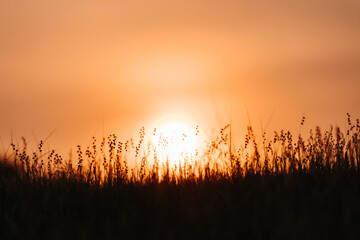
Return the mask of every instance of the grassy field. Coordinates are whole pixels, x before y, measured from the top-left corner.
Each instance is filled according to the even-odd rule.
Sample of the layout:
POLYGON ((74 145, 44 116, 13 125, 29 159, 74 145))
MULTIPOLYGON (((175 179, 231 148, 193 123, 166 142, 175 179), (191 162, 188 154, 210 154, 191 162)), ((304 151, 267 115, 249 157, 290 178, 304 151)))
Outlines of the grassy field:
POLYGON ((53 151, 44 152, 42 141, 35 152, 28 152, 26 141, 21 145, 12 144, 13 153, 1 160, 0 168, 0 239, 131 239, 138 238, 161 239, 270 239, 357 239, 360 234, 360 129, 359 119, 353 124, 348 114, 348 123, 343 133, 338 127, 322 133, 319 127, 311 131, 306 139, 299 135, 295 137, 288 131, 275 132, 271 138, 265 133, 258 139, 250 126, 243 145, 238 149, 231 149, 229 125, 221 129, 219 136, 208 144, 206 150, 193 156, 184 156, 177 166, 171 166, 168 161, 159 161, 156 148, 144 142, 144 131, 140 129, 140 139, 137 144, 132 141, 120 142, 112 135, 98 143, 94 138, 92 144, 84 149, 79 145, 75 159, 64 159, 53 151), (130 164, 131 156, 140 160, 137 165, 130 164))

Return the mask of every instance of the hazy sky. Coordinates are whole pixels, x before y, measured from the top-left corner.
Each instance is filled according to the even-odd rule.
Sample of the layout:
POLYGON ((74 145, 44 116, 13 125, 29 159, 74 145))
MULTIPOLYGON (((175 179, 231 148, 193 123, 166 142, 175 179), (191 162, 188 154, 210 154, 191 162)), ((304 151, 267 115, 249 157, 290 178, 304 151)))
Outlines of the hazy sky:
POLYGON ((164 116, 175 113, 199 124, 206 131, 227 124, 231 116, 234 129, 239 133, 246 129, 247 120, 246 107, 255 126, 265 125, 271 119, 268 129, 297 129, 304 113, 309 127, 319 124, 325 128, 332 124, 345 125, 346 112, 351 112, 355 119, 360 117, 360 1, 302 0, 246 1, 224 0, 154 0, 150 1, 140 0, 123 1, 119 0, 0 0, 0 137, 5 146, 9 141, 11 133, 18 138, 24 136, 31 140, 45 138, 55 129, 57 129, 49 141, 52 147, 66 149, 88 141, 92 135, 114 132, 123 137, 130 137, 142 126, 151 126, 164 116))

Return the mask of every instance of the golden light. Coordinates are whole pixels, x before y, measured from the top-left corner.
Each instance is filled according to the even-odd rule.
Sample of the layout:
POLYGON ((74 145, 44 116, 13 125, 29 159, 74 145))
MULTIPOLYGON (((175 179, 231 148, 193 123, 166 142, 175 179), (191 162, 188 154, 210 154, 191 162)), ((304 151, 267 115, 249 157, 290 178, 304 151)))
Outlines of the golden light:
POLYGON ((152 141, 153 145, 156 150, 157 156, 161 163, 165 163, 168 159, 170 166, 178 165, 182 165, 185 159, 190 159, 195 156, 198 150, 199 146, 199 131, 197 126, 191 126, 186 120, 180 119, 172 119, 164 121, 159 127, 155 128, 152 136, 152 141))
POLYGON ((211 74, 210 70, 212 69, 208 59, 200 54, 185 52, 178 52, 181 50, 171 49, 167 50, 166 48, 158 52, 144 53, 128 59, 127 61, 119 71, 121 72, 121 78, 127 79, 127 80, 136 85, 141 84, 141 86, 148 86, 155 89, 170 89, 182 87, 193 87, 207 80, 211 74))

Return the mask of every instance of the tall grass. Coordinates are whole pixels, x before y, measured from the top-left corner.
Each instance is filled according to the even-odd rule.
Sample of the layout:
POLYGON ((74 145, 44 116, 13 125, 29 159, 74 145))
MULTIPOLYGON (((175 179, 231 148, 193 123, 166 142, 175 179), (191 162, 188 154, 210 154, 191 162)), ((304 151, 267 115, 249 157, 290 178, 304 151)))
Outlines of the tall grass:
MULTIPOLYGON (((255 134, 253 128, 249 125, 243 144, 236 149, 231 140, 231 125, 225 126, 215 138, 194 154, 182 154, 176 163, 160 157, 159 148, 146 140, 145 128, 140 129, 139 140, 119 141, 115 134, 99 140, 93 138, 87 147, 77 146, 76 153, 64 158, 53 150, 45 151, 44 142, 40 142, 35 151, 30 151, 26 139, 20 144, 12 144, 12 153, 0 160, 0 239, 146 239, 346 239, 357 239, 360 234, 360 193, 359 189, 360 177, 360 127, 359 120, 352 124, 349 114, 346 129, 332 128, 324 132, 318 127, 303 135, 294 136, 289 131, 255 134)), ((300 127, 305 123, 303 118, 300 127)))
MULTIPOLYGON (((311 130, 305 140, 301 134, 296 136, 287 131, 274 132, 271 137, 264 131, 260 137, 255 136, 252 126, 248 126, 244 142, 238 149, 234 149, 231 142, 231 126, 228 125, 221 129, 219 134, 214 140, 207 142, 206 147, 190 155, 185 153, 179 156, 179 161, 171 163, 168 159, 159 159, 157 146, 145 141, 145 129, 141 128, 139 132, 140 137, 137 143, 132 139, 124 142, 119 141, 115 134, 99 140, 93 138, 89 147, 77 146, 76 156, 65 159, 54 151, 44 151, 43 140, 38 145, 36 151, 28 152, 26 140, 23 138, 22 144, 11 143, 12 154, 4 158, 2 165, 13 166, 14 176, 17 181, 24 181, 38 183, 52 181, 72 181, 95 185, 137 184, 164 183, 177 184, 187 182, 199 183, 209 181, 238 181, 252 175, 310 174, 315 173, 332 173, 338 171, 360 171, 360 129, 359 118, 353 123, 348 113, 348 121, 344 132, 337 127, 322 132, 319 126, 311 130)), ((305 118, 301 122, 301 127, 304 123, 305 118)))

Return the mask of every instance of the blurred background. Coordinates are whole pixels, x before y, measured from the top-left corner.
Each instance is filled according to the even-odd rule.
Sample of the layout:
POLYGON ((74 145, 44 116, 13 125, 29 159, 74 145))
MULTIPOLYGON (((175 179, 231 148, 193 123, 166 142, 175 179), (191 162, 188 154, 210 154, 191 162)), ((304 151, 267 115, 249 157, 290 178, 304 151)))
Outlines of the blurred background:
POLYGON ((268 131, 284 129, 298 133, 302 116, 306 116, 304 131, 317 125, 327 130, 331 125, 345 126, 347 112, 351 113, 354 119, 360 117, 360 2, 356 0, 279 0, 271 1, 199 0, 195 1, 137 0, 128 1, 110 0, 44 0, 24 1, 0 0, 0 139, 6 151, 12 135, 15 142, 23 136, 33 143, 46 138, 55 130, 46 142, 50 147, 64 153, 78 144, 87 145, 92 136, 100 136, 115 133, 123 139, 135 136, 142 125, 148 131, 169 114, 180 116, 199 126, 209 136, 215 135, 219 129, 231 121, 236 143, 242 143, 249 119, 259 133, 263 128, 268 131))

